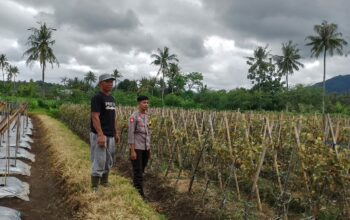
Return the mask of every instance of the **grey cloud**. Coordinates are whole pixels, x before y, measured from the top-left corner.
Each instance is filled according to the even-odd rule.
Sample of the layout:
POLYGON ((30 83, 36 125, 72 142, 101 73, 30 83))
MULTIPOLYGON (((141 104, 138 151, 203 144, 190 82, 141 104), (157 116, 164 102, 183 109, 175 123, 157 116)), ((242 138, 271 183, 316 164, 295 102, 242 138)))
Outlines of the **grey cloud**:
POLYGON ((67 4, 69 5, 63 4, 56 6, 55 14, 58 24, 71 24, 75 26, 91 32, 96 31, 103 31, 107 29, 135 29, 140 23, 137 16, 133 11, 129 9, 125 11, 121 12, 117 12, 112 10, 111 8, 99 1, 85 1, 85 4, 74 3, 74 1, 67 4))
POLYGON ((201 58, 207 54, 207 52, 203 45, 203 39, 199 36, 194 35, 196 34, 190 35, 183 35, 179 34, 171 40, 172 42, 172 48, 174 48, 182 54, 188 57, 192 58, 196 58, 200 59, 201 58))
MULTIPOLYGON (((91 32, 112 29, 131 30, 137 28, 140 24, 139 18, 134 11, 127 7, 125 8, 121 8, 113 1, 96 1, 74 0, 55 0, 51 1, 33 0, 23 1, 25 0, 15 0, 25 6, 48 7, 52 8, 54 12, 53 16, 58 26, 61 25, 67 24, 75 26, 82 29, 82 30, 91 32)), ((42 13, 44 14, 39 14, 38 18, 47 19, 52 19, 49 14, 42 13)))
MULTIPOLYGON (((54 35, 56 42, 54 50, 61 64, 69 64, 74 57, 78 64, 100 71, 110 71, 116 67, 122 71, 125 77, 131 78, 157 70, 157 67, 149 65, 149 61, 137 55, 141 52, 147 57, 158 48, 168 45, 171 53, 176 53, 180 60, 180 66, 184 72, 198 71, 203 73, 205 77, 205 83, 211 87, 219 89, 224 88, 229 89, 240 86, 245 86, 250 82, 246 80, 247 66, 241 57, 248 56, 237 51, 233 53, 217 54, 204 48, 203 41, 209 37, 214 36, 234 41, 236 46, 245 51, 254 50, 258 42, 263 45, 269 44, 272 53, 280 53, 281 43, 291 40, 298 44, 305 62, 311 62, 309 48, 305 47, 305 37, 313 33, 313 25, 321 23, 324 19, 339 24, 339 29, 350 42, 350 21, 348 17, 348 10, 350 2, 343 0, 332 1, 318 0, 311 1, 307 0, 284 1, 276 0, 216 0, 202 0, 203 6, 197 5, 189 0, 175 0, 171 1, 157 0, 104 0, 98 1, 76 0, 8 0, 18 3, 27 8, 33 8, 39 12, 35 15, 14 9, 0 8, 0 38, 18 40, 19 44, 18 48, 9 48, 5 51, 14 60, 24 59, 20 56, 25 48, 24 44, 29 33, 26 29, 32 26, 36 26, 36 21, 45 21, 51 26, 58 28, 54 35), (226 67, 220 70, 213 70, 212 66, 219 63, 226 67), (98 48, 88 53, 81 48, 98 48)), ((54 81, 69 73, 68 77, 82 76, 84 71, 66 69, 66 65, 60 69, 56 68, 47 75, 48 81, 54 81)), ((290 78, 292 82, 302 82, 306 74, 314 80, 318 81, 319 68, 308 70, 301 70, 290 78)), ((330 76, 339 72, 343 74, 349 73, 346 63, 335 58, 330 60, 330 76)), ((40 70, 32 69, 30 74, 37 74, 40 80, 40 70)))
POLYGON ((306 0, 286 1, 271 0, 259 1, 252 0, 240 1, 221 0, 213 2, 214 1, 204 0, 205 4, 207 8, 211 8, 215 11, 217 22, 220 23, 230 31, 229 36, 239 40, 237 42, 238 44, 246 38, 253 38, 271 45, 278 44, 292 40, 297 43, 300 47, 304 47, 303 55, 307 55, 308 48, 304 48, 305 42, 305 37, 313 34, 313 26, 320 23, 325 20, 339 24, 339 30, 345 33, 350 31, 349 28, 350 24, 349 19, 344 19, 348 13, 348 9, 350 6, 350 2, 345 0, 335 1, 326 1, 320 0, 310 1, 306 0))

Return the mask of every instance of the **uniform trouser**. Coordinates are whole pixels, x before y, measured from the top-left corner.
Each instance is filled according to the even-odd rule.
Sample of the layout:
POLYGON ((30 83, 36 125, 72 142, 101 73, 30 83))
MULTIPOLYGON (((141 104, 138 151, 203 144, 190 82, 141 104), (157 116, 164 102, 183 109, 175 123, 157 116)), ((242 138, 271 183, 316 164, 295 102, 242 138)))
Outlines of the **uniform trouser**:
POLYGON ((137 156, 136 160, 132 160, 133 174, 133 182, 134 186, 139 192, 141 196, 144 196, 143 185, 143 174, 148 162, 149 156, 149 151, 147 150, 140 150, 136 149, 135 151, 137 156))
POLYGON ((115 147, 115 142, 114 137, 107 137, 106 135, 106 147, 102 147, 98 146, 97 139, 97 134, 91 132, 90 135, 91 158, 92 167, 91 176, 95 176, 102 177, 103 174, 109 172, 109 171, 113 165, 114 161, 115 147))

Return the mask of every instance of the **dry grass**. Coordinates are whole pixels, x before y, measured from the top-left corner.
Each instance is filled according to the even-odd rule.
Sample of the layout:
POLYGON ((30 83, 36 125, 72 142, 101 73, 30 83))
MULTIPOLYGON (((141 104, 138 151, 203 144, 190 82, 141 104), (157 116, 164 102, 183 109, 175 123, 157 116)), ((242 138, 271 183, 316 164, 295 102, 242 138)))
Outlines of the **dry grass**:
POLYGON ((118 219, 166 219, 154 211, 150 206, 143 202, 128 180, 122 177, 118 176, 115 172, 110 175, 110 180, 111 186, 107 188, 100 187, 98 194, 91 192, 90 185, 90 165, 89 146, 85 143, 64 125, 60 122, 46 115, 38 115, 42 125, 45 132, 44 136, 44 140, 49 146, 50 155, 52 163, 62 180, 62 185, 66 194, 66 199, 74 214, 75 219, 113 220, 118 219))

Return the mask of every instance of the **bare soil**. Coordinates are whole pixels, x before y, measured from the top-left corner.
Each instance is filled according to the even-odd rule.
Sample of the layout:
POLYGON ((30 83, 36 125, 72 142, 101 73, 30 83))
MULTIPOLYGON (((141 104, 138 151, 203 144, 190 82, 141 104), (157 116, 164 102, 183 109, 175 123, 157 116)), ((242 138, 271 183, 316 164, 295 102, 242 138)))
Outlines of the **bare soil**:
POLYGON ((32 146, 31 152, 35 154, 36 161, 33 163, 27 160, 25 162, 31 166, 31 176, 15 176, 25 182, 29 183, 30 187, 30 196, 29 194, 30 201, 28 202, 15 198, 0 199, 0 206, 16 209, 16 210, 21 212, 21 216, 23 220, 38 220, 42 219, 44 220, 71 219, 72 216, 65 204, 67 204, 64 200, 64 193, 60 187, 61 183, 60 178, 57 177, 50 163, 50 159, 49 146, 44 142, 43 137, 45 131, 43 131, 40 121, 34 116, 32 120, 34 126, 32 138, 34 142, 31 146, 32 146))
MULTIPOLYGON (((202 202, 197 200, 186 192, 180 192, 175 190, 168 181, 158 175, 154 174, 147 170, 147 166, 144 177, 144 188, 145 194, 149 204, 156 210, 160 213, 165 215, 168 219, 173 220, 191 220, 198 219, 202 220, 211 219, 215 219, 215 217, 204 212, 201 208, 202 202)), ((116 163, 116 168, 119 174, 131 180, 132 180, 132 169, 131 162, 126 158, 122 158, 118 157, 116 163)))

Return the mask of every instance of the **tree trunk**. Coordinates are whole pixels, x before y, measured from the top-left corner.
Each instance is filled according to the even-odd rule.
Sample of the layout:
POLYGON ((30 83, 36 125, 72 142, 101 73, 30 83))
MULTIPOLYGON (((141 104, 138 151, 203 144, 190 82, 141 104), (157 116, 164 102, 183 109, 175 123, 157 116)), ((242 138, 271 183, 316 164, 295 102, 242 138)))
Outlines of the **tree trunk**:
POLYGON ((45 86, 44 81, 45 67, 45 62, 42 66, 42 96, 45 97, 45 86))
POLYGON ((165 82, 164 75, 164 70, 162 70, 163 79, 162 86, 162 104, 164 108, 164 86, 165 82))
POLYGON ((5 75, 2 67, 3 79, 3 85, 5 88, 5 82, 4 75, 5 75))
POLYGON ((324 119, 325 116, 325 103, 326 87, 325 83, 326 73, 326 56, 327 48, 325 48, 324 51, 324 67, 323 82, 323 92, 322 107, 322 113, 324 119))
MULTIPOLYGON (((289 90, 289 86, 288 79, 289 71, 287 71, 286 78, 286 79, 287 93, 289 90)), ((289 108, 289 103, 287 100, 286 107, 286 112, 288 112, 289 108)))

